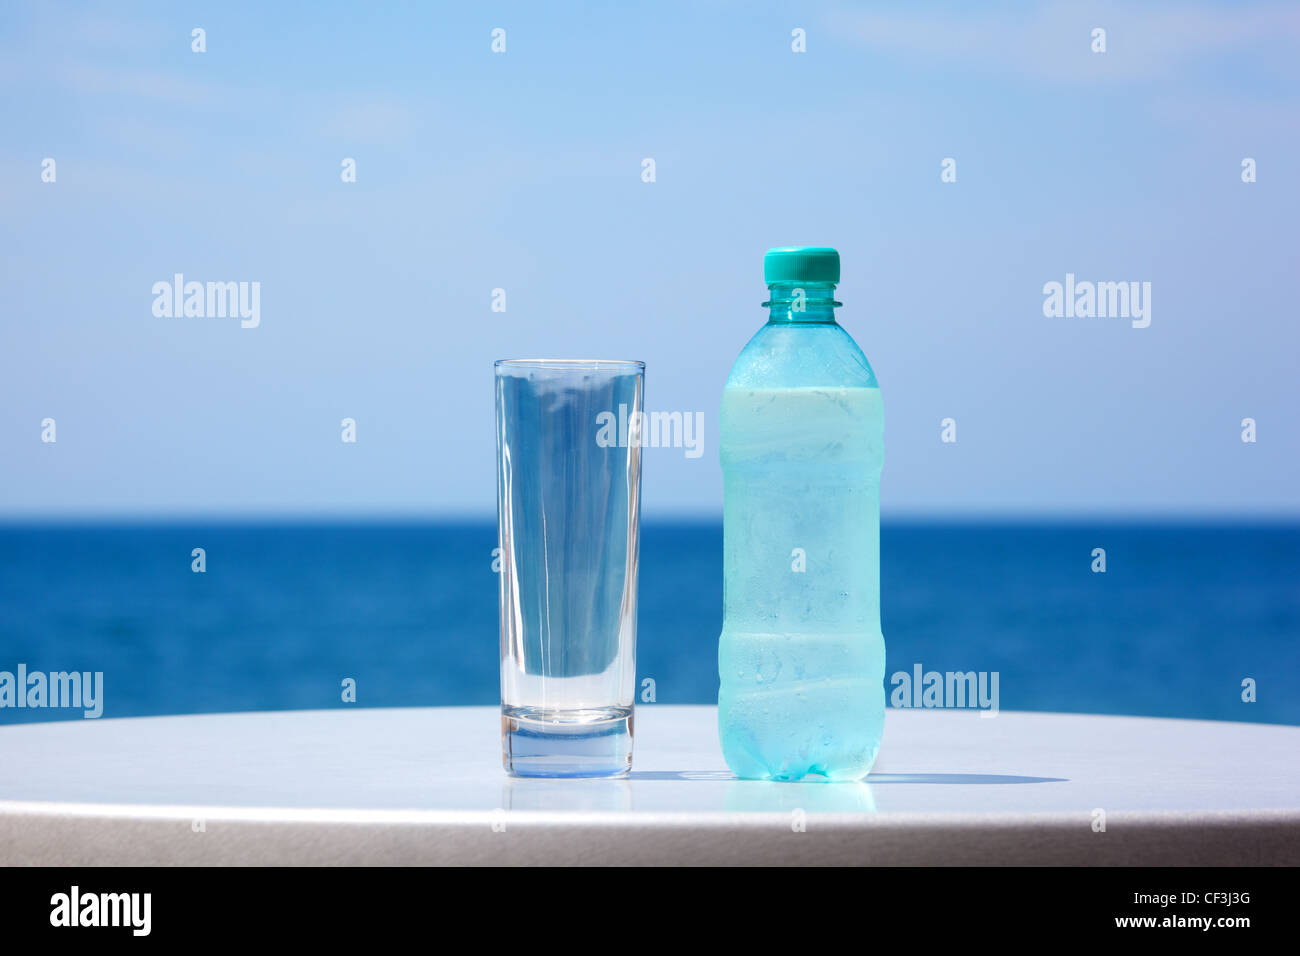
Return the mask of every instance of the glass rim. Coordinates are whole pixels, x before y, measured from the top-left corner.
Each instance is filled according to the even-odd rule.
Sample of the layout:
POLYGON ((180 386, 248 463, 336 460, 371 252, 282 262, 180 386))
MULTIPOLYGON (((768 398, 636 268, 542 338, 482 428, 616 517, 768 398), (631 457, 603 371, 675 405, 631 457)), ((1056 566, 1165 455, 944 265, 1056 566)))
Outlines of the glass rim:
POLYGON ((532 358, 528 359, 500 359, 495 361, 494 367, 499 370, 503 368, 520 368, 562 370, 634 370, 643 372, 645 368, 645 361, 614 359, 553 359, 532 358))

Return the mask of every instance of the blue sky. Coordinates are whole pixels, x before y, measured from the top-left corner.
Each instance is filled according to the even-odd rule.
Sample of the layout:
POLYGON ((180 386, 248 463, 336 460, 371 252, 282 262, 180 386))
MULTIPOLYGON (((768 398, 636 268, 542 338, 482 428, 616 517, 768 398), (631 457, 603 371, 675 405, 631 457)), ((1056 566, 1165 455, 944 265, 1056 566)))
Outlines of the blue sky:
POLYGON ((648 408, 704 413, 704 456, 648 449, 642 502, 646 514, 720 514, 716 407, 731 361, 763 319, 762 252, 771 245, 832 244, 842 251, 841 320, 873 361, 887 408, 884 514, 1300 514, 1300 387, 1296 299, 1300 100, 1300 9, 1286 4, 785 5, 752 3, 463 7, 221 4, 7 5, 0 21, 3 338, 0 347, 0 515, 494 514, 492 360, 539 355, 645 359, 648 408), (244 330, 236 319, 154 317, 152 286, 180 271, 190 280, 260 282, 260 326, 244 330), (1123 318, 1045 318, 1042 287, 1070 273, 1082 280, 1151 282, 1151 325, 1138 330, 1123 318), (941 419, 957 420, 957 443, 940 442, 941 419), (1241 182, 1242 158, 1256 159, 1258 182, 1241 182), (340 421, 356 419, 357 443, 342 443, 340 421), (1244 417, 1257 420, 1257 442, 1240 441, 1244 417), (957 182, 940 182, 942 160, 956 159, 957 182), (192 28, 205 29, 207 53, 191 52, 192 28), (340 181, 343 158, 356 159, 357 182, 340 181), (806 30, 807 53, 791 52, 792 29, 806 30), (1093 28, 1106 29, 1106 53, 1091 52, 1093 28), (493 28, 506 30, 506 53, 490 51, 493 28), (45 417, 57 421, 57 442, 40 441, 45 417), (492 312, 492 289, 506 289, 506 312, 492 312), (40 181, 45 157, 56 160, 56 182, 40 181), (656 182, 641 181, 645 157, 656 160, 656 182))

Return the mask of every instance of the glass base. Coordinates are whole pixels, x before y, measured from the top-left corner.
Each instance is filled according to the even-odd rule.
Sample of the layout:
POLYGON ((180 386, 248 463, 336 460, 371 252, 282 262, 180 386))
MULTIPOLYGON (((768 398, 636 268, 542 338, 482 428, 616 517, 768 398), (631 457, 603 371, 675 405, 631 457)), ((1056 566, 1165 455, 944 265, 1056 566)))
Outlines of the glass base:
POLYGON ((633 708, 610 707, 567 711, 526 707, 502 707, 503 763, 507 772, 522 777, 622 777, 630 771, 633 733, 633 708))

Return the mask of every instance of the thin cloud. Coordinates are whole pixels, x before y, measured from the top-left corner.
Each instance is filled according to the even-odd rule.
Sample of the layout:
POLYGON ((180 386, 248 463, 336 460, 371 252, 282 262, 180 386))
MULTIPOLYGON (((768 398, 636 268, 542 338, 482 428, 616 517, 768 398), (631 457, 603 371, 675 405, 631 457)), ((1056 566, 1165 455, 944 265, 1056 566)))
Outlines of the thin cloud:
MULTIPOLYGON (((1056 3, 1028 10, 1008 10, 984 14, 917 12, 841 12, 831 16, 830 25, 839 36, 880 54, 909 56, 946 64, 958 63, 987 71, 1022 74, 1063 83, 1104 83, 1170 75, 1202 58, 1284 46, 1291 50, 1300 38, 1300 6, 1275 4, 1233 5, 1217 8, 1184 4, 1147 7, 1128 5, 1056 3), (1093 28, 1105 29, 1107 51, 1100 55, 1091 50, 1093 28)), ((1290 69, 1293 57, 1283 58, 1290 69)))
POLYGON ((415 132, 417 125, 415 112, 396 101, 388 99, 372 99, 347 102, 332 110, 316 128, 318 133, 341 140, 362 144, 393 145, 403 142, 415 132))
POLYGON ((57 72, 57 79, 65 86, 78 94, 128 96, 192 106, 211 106, 224 104, 228 98, 228 91, 218 86, 175 74, 135 69, 105 68, 90 66, 70 66, 57 72))

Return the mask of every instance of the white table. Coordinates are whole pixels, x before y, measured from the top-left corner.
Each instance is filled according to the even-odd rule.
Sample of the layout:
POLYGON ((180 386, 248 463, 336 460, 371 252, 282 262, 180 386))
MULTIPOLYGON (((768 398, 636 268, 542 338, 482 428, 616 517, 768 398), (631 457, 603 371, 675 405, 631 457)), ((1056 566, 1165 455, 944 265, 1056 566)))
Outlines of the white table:
POLYGON ((714 708, 643 704, 637 709, 634 771, 624 780, 529 780, 510 778, 501 771, 496 708, 366 709, 55 722, 0 727, 0 864, 113 865, 188 864, 668 864, 851 863, 870 864, 1300 864, 1300 728, 1254 724, 1004 712, 990 719, 969 711, 889 711, 881 758, 865 784, 771 783, 736 780, 726 771, 716 739, 714 708))

